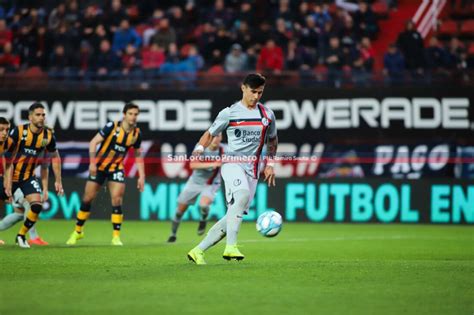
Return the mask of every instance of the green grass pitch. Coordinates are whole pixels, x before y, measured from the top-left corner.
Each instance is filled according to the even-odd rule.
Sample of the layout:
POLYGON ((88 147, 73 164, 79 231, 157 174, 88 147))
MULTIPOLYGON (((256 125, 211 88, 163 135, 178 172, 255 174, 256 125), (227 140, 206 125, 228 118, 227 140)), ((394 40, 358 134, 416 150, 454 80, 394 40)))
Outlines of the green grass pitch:
POLYGON ((11 245, 19 225, 0 235, 8 244, 0 248, 0 314, 235 314, 474 314, 474 228, 467 226, 306 224, 285 223, 281 234, 270 240, 257 234, 254 224, 244 222, 240 236, 241 250, 247 257, 241 262, 222 260, 224 241, 206 253, 207 266, 196 266, 186 259, 186 252, 201 240, 196 234, 197 222, 186 222, 182 224, 176 244, 165 244, 170 227, 168 222, 137 222, 125 221, 122 234, 123 248, 110 247, 111 229, 110 222, 90 220, 86 225, 86 237, 74 247, 64 245, 74 225, 73 221, 46 221, 38 223, 38 229, 51 246, 24 250, 11 245))

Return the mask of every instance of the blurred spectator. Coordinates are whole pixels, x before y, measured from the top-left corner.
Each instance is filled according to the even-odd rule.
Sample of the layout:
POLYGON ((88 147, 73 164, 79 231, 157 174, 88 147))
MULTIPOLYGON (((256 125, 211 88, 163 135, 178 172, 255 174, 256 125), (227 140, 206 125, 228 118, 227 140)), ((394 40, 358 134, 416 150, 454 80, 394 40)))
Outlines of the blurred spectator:
POLYGON ((318 49, 320 59, 320 63, 324 63, 323 57, 327 55, 329 47, 329 41, 332 36, 335 36, 336 32, 333 31, 333 22, 327 22, 322 29, 319 35, 318 42, 318 46, 317 51, 318 49))
POLYGON ((406 30, 399 34, 397 41, 397 45, 403 54, 405 60, 406 68, 413 71, 420 71, 424 66, 424 48, 423 39, 418 31, 416 30, 412 21, 408 21, 406 24, 406 30))
POLYGON ((394 85, 402 83, 404 75, 405 67, 405 63, 403 55, 399 51, 395 44, 391 44, 387 52, 384 57, 384 73, 387 77, 388 82, 394 85))
POLYGON ((12 49, 12 45, 9 41, 3 46, 3 50, 0 56, 0 75, 2 75, 6 72, 15 72, 19 70, 20 62, 20 58, 18 55, 14 54, 12 49))
POLYGON ((300 70, 304 69, 305 70, 309 69, 312 63, 311 56, 307 54, 305 48, 298 45, 297 40, 291 40, 288 42, 288 46, 285 58, 286 63, 285 66, 286 69, 295 71, 296 70, 300 70))
POLYGON ((63 45, 67 53, 70 52, 75 51, 78 47, 80 42, 79 39, 80 38, 78 33, 68 27, 66 23, 64 23, 59 26, 57 32, 53 33, 54 35, 53 39, 54 45, 63 45))
POLYGON ((131 28, 128 19, 121 20, 120 27, 116 31, 114 35, 113 44, 113 48, 112 48, 114 52, 123 52, 127 46, 129 44, 133 45, 137 50, 141 45, 141 38, 133 28, 131 28))
POLYGON ((240 9, 237 13, 235 23, 238 29, 242 23, 246 23, 246 25, 252 27, 250 28, 255 28, 256 24, 255 15, 252 9, 252 6, 250 1, 244 1, 240 3, 240 9))
POLYGON ((277 46, 273 39, 269 39, 261 50, 258 58, 257 65, 257 69, 258 71, 279 73, 283 69, 284 61, 283 51, 281 47, 277 46))
POLYGON ((162 18, 159 22, 155 27, 156 32, 155 33, 151 38, 150 42, 152 43, 156 43, 158 46, 163 47, 169 47, 171 43, 176 43, 176 33, 173 27, 170 26, 169 21, 167 18, 162 18))
POLYGON ((204 63, 203 59, 196 48, 196 46, 192 45, 189 48, 188 55, 181 60, 177 58, 178 54, 177 48, 175 44, 171 44, 169 50, 169 54, 173 54, 175 56, 168 56, 166 62, 161 66, 160 71, 161 74, 164 74, 162 82, 166 84, 175 81, 182 83, 189 88, 194 87, 194 83, 197 75, 197 71, 203 67, 204 63))
POLYGON ((60 44, 56 46, 53 52, 50 57, 49 64, 48 74, 51 78, 56 79, 61 79, 66 78, 70 76, 70 71, 71 61, 69 57, 66 53, 64 46, 60 44))
POLYGON ((170 8, 169 12, 170 14, 169 25, 173 25, 174 30, 176 34, 176 39, 179 45, 186 44, 189 40, 189 38, 187 38, 187 34, 190 27, 190 25, 188 21, 183 14, 183 10, 178 6, 174 6, 170 8))
POLYGON ((89 70, 90 70, 91 64, 91 58, 93 53, 92 49, 90 45, 87 41, 83 41, 80 46, 79 53, 77 57, 78 63, 78 75, 81 77, 85 77, 89 70))
POLYGON ((141 73, 141 60, 136 48, 133 44, 127 44, 127 45, 121 59, 122 69, 122 75, 126 78, 138 78, 141 73))
POLYGON ((285 20, 281 18, 278 18, 276 22, 276 28, 275 33, 273 37, 274 37, 277 45, 285 49, 288 42, 292 37, 292 33, 291 30, 287 29, 287 26, 285 20))
POLYGON ((464 49, 461 42, 460 41, 457 37, 453 37, 450 41, 447 51, 446 63, 449 68, 454 69, 458 68, 458 64, 460 60, 461 54, 464 50, 464 49))
POLYGON ((370 72, 373 70, 376 54, 371 42, 370 38, 366 37, 363 37, 360 46, 360 57, 362 60, 363 66, 365 70, 370 72))
POLYGON ((353 18, 349 15, 348 14, 345 18, 343 27, 340 30, 338 34, 343 44, 348 45, 355 45, 356 41, 358 41, 360 37, 360 34, 359 34, 357 29, 355 28, 353 18))
POLYGON ((299 36, 300 40, 300 43, 302 46, 315 48, 318 46, 319 38, 319 34, 320 32, 317 27, 314 18, 310 15, 309 14, 306 18, 305 25, 301 28, 299 36))
POLYGON ((7 28, 6 22, 4 19, 0 19, 0 47, 3 47, 5 44, 10 43, 11 43, 13 38, 13 34, 12 31, 7 28))
POLYGON ((307 1, 303 1, 298 5, 298 10, 295 16, 293 23, 295 31, 299 32, 306 23, 307 16, 310 15, 310 9, 309 5, 307 1))
POLYGON ((125 19, 127 19, 127 14, 126 16, 125 10, 122 6, 121 0, 111 0, 111 7, 104 10, 106 12, 105 17, 105 24, 108 28, 108 32, 114 33, 118 27, 121 22, 125 19))
POLYGON ((102 40, 100 44, 100 49, 93 58, 94 61, 93 68, 96 78, 101 79, 113 79, 118 77, 121 64, 120 60, 116 53, 112 51, 110 42, 107 40, 102 40))
POLYGON ((190 45, 188 52, 188 53, 184 62, 187 63, 185 71, 192 72, 196 72, 200 70, 204 67, 204 60, 202 56, 200 54, 196 46, 194 45, 190 45))
POLYGON ((228 51, 232 43, 229 32, 228 33, 227 29, 222 26, 218 28, 214 43, 213 42, 212 49, 215 50, 219 50, 221 56, 225 56, 225 55, 228 51))
POLYGON ((259 26, 258 30, 252 30, 252 32, 255 32, 255 42, 261 45, 262 45, 266 42, 268 38, 271 38, 273 32, 271 24, 266 21, 262 21, 259 26))
POLYGON ((53 40, 51 32, 47 32, 46 26, 40 26, 37 31, 36 44, 36 53, 37 63, 41 68, 45 68, 47 65, 49 57, 51 53, 51 48, 53 45, 53 40))
POLYGON ((249 24, 245 21, 241 21, 239 24, 239 28, 236 32, 235 42, 239 43, 242 47, 244 50, 248 48, 255 43, 254 42, 254 37, 252 33, 249 28, 249 24))
POLYGON ((250 47, 246 50, 247 58, 248 69, 251 70, 255 70, 257 66, 257 62, 259 54, 259 45, 255 45, 250 47))
POLYGON ((446 51, 441 47, 438 40, 436 36, 431 36, 428 47, 425 50, 425 54, 426 66, 429 70, 434 71, 439 70, 437 69, 442 68, 446 65, 447 57, 446 51))
POLYGON ((36 43, 35 35, 31 32, 28 26, 25 25, 20 27, 20 32, 16 34, 13 40, 13 44, 14 50, 19 56, 21 61, 21 67, 26 68, 35 65, 36 55, 35 53, 36 43))
POLYGON ((68 27, 71 28, 79 28, 81 25, 81 17, 77 0, 72 0, 67 7, 66 12, 64 18, 64 22, 67 23, 68 27))
POLYGON ((103 24, 99 24, 95 29, 95 31, 90 40, 90 44, 92 49, 94 52, 98 52, 100 49, 100 45, 103 40, 110 40, 109 36, 107 34, 105 26, 103 24))
POLYGON ((228 73, 236 73, 244 71, 247 69, 247 57, 246 53, 242 52, 242 47, 241 45, 236 43, 237 44, 233 44, 231 50, 227 55, 225 59, 225 71, 228 73))
POLYGON ((155 73, 165 61, 166 59, 165 53, 163 48, 159 46, 155 43, 152 43, 149 48, 142 49, 142 68, 149 73, 155 73))
POLYGON ((205 23, 202 27, 202 31, 199 37, 197 38, 198 46, 203 54, 204 58, 208 63, 210 61, 212 57, 214 44, 216 39, 216 31, 214 26, 210 23, 205 23))
POLYGON ((331 17, 328 10, 328 6, 326 5, 323 6, 317 3, 314 7, 312 15, 311 15, 313 18, 317 27, 319 28, 323 28, 326 23, 331 21, 331 17))
POLYGON ((225 0, 215 0, 214 5, 210 10, 203 10, 203 21, 211 21, 215 25, 222 26, 228 29, 232 25, 234 18, 231 10, 225 7, 225 0))
POLYGON ((274 21, 280 18, 287 22, 291 22, 292 21, 294 16, 290 7, 290 0, 279 0, 278 4, 278 8, 275 13, 273 17, 274 21))
POLYGON ((341 74, 343 63, 343 52, 341 47, 339 38, 336 36, 332 36, 329 41, 329 48, 327 54, 325 58, 325 64, 328 69, 328 82, 334 86, 339 87, 341 83, 341 78, 342 72, 341 74))
POLYGON ((378 26, 376 17, 374 13, 367 2, 361 1, 359 4, 358 11, 355 12, 354 17, 354 24, 356 25, 359 36, 367 36, 374 40, 378 32, 378 26))
POLYGON ((66 5, 65 3, 61 3, 54 9, 53 9, 48 19, 48 27, 51 31, 52 30, 58 29, 60 25, 64 23, 65 19, 66 9, 66 5))
POLYGON ((97 11, 95 7, 91 5, 90 5, 86 7, 85 11, 84 16, 82 19, 82 30, 81 32, 84 39, 88 39, 92 37, 96 28, 99 23, 99 19, 97 13, 97 11))

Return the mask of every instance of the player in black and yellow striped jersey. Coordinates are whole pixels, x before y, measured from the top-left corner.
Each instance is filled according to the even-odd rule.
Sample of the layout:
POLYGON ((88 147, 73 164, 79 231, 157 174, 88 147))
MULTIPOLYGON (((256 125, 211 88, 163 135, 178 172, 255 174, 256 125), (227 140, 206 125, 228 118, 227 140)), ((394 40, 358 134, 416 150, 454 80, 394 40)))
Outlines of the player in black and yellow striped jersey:
MULTIPOLYGON (((11 146, 12 140, 8 136, 10 125, 9 121, 5 117, 0 117, 0 154, 2 157, 2 165, 0 166, 2 171, 0 175, 0 200, 5 201, 9 200, 12 197, 7 195, 4 188, 4 183, 3 172, 5 168, 5 161, 3 157, 4 152, 11 146)), ((4 245, 4 241, 0 239, 0 245, 4 245)))
POLYGON ((105 127, 101 129, 91 141, 89 149, 90 160, 89 171, 89 177, 86 183, 85 190, 80 209, 77 215, 77 220, 74 232, 70 236, 66 243, 69 245, 75 245, 77 241, 84 237, 83 227, 91 212, 91 204, 102 186, 107 179, 112 203, 112 213, 111 218, 113 229, 112 245, 123 245, 120 238, 120 232, 123 219, 122 203, 125 190, 125 181, 123 161, 129 149, 133 147, 135 150, 135 157, 139 175, 137 188, 142 192, 144 187, 145 175, 143 160, 141 156, 141 134, 139 128, 136 126, 139 113, 139 107, 135 104, 131 103, 127 103, 123 110, 123 119, 120 121, 108 122, 105 127), (97 145, 101 145, 98 150, 97 145))
MULTIPOLYGON (((11 201, 14 211, 10 213, 0 220, 0 231, 4 231, 13 226, 18 222, 23 221, 29 210, 30 206, 20 194, 13 194, 12 200, 6 195, 3 182, 4 180, 5 159, 4 154, 8 150, 12 143, 12 139, 8 137, 8 133, 10 126, 9 122, 5 117, 0 117, 0 154, 1 158, 0 185, 0 202, 11 201)), ((49 245, 39 235, 36 229, 36 225, 29 230, 30 237, 29 244, 40 245, 40 246, 49 245)), ((48 174, 48 164, 43 163, 41 169, 41 176, 43 187, 43 201, 47 200, 48 174)))
POLYGON ((13 141, 5 155, 6 159, 5 181, 4 181, 6 194, 11 196, 11 192, 19 190, 30 205, 30 210, 16 238, 17 244, 23 248, 29 248, 29 245, 24 236, 28 231, 36 222, 43 207, 41 183, 35 175, 35 169, 41 161, 43 153, 48 153, 47 158, 52 157, 52 166, 55 177, 55 190, 58 195, 63 195, 64 191, 62 186, 61 169, 61 160, 56 147, 56 140, 53 131, 45 126, 46 114, 44 105, 38 102, 36 102, 29 107, 29 124, 21 125, 11 130, 9 138, 13 141))

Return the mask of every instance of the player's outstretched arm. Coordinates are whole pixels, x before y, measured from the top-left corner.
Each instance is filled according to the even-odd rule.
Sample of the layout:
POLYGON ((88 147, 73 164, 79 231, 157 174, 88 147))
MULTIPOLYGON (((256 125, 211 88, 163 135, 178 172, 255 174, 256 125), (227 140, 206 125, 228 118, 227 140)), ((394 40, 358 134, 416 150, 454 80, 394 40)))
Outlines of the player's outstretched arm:
POLYGON ((269 187, 272 186, 276 186, 275 181, 274 164, 273 160, 276 154, 278 143, 278 138, 276 137, 272 139, 270 139, 267 143, 267 157, 268 161, 264 171, 265 176, 263 180, 267 182, 269 187))
POLYGON ((98 132, 90 142, 89 147, 89 171, 91 176, 96 176, 97 170, 97 165, 96 154, 97 146, 104 141, 104 139, 98 132))
POLYGON ((145 178, 145 170, 144 161, 141 148, 137 148, 139 149, 135 149, 135 160, 137 165, 139 176, 137 185, 137 189, 141 192, 145 191, 144 190, 145 178))

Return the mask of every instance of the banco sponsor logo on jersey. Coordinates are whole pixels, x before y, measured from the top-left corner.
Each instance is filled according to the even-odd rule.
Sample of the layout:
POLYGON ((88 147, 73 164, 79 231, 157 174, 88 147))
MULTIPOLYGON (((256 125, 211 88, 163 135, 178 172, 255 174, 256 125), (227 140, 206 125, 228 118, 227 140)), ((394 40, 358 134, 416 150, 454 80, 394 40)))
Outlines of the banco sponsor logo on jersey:
POLYGON ((259 143, 260 141, 261 131, 259 130, 245 130, 235 129, 234 133, 237 138, 241 138, 242 142, 251 143, 259 143))

